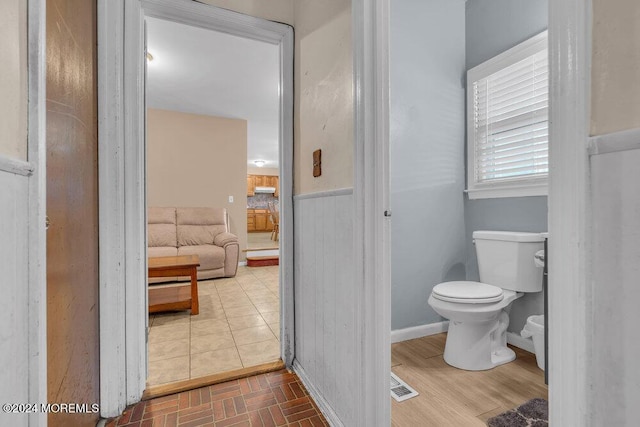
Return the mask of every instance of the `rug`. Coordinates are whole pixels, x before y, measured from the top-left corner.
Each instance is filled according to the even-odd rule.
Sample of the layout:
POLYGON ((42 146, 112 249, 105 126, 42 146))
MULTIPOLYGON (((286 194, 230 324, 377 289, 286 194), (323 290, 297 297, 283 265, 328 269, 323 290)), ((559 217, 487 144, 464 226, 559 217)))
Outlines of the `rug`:
POLYGON ((548 427, 548 404, 547 400, 540 398, 534 398, 519 406, 489 419, 486 424, 490 427, 548 427))

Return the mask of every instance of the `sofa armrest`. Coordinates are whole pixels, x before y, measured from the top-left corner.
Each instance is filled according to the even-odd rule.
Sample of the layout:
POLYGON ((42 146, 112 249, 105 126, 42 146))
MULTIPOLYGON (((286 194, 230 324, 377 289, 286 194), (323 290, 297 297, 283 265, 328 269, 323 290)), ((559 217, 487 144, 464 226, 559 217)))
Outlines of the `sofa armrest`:
POLYGON ((237 236, 231 233, 225 233, 227 232, 216 235, 214 239, 214 244, 225 249, 224 277, 232 277, 236 275, 239 257, 239 245, 237 236))
POLYGON ((237 236, 231 233, 226 232, 218 234, 214 238, 214 243, 216 246, 223 247, 223 248, 230 244, 235 243, 233 244, 238 244, 238 240, 237 236))

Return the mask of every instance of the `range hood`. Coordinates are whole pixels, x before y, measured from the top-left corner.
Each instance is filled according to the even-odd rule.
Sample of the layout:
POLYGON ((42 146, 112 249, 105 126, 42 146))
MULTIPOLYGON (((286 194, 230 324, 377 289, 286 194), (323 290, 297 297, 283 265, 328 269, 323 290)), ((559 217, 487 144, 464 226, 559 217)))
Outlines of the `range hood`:
POLYGON ((256 186, 254 190, 255 193, 275 193, 276 189, 275 187, 270 187, 256 186))

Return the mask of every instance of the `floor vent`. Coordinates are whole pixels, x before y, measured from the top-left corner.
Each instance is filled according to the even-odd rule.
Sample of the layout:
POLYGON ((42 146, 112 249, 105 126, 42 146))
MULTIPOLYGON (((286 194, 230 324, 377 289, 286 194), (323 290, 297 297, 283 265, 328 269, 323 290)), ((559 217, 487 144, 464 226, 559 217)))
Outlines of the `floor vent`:
POLYGON ((402 380, 393 373, 391 373, 390 385, 391 387, 391 395, 396 401, 401 402, 405 400, 409 399, 418 395, 419 393, 409 386, 402 380))

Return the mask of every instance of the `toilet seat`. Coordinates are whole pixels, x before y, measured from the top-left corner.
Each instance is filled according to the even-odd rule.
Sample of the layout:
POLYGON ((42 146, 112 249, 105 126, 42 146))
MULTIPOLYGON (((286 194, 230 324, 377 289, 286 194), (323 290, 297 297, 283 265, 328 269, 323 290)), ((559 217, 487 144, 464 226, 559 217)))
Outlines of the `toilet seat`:
POLYGON ((499 287, 479 282, 467 281, 454 281, 437 284, 432 291, 433 297, 440 300, 450 302, 466 304, 471 304, 492 303, 501 301, 504 297, 503 290, 499 287))

